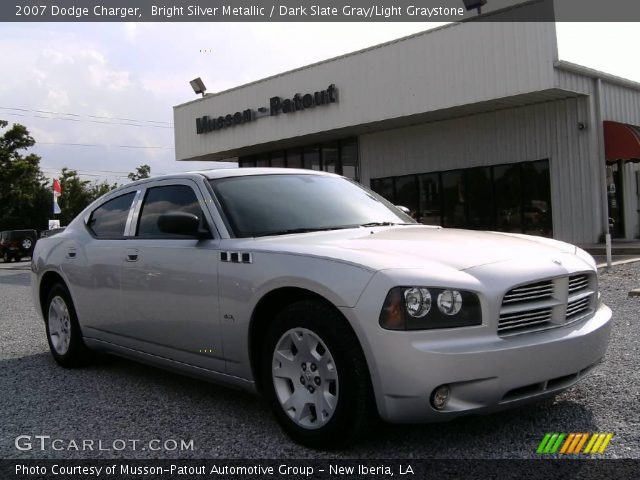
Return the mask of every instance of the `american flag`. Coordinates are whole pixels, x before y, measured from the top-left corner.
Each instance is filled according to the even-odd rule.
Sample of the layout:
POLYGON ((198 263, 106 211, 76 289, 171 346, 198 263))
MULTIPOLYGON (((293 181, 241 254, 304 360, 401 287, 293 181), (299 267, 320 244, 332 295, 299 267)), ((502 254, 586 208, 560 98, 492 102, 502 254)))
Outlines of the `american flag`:
POLYGON ((61 186, 58 180, 54 178, 53 181, 53 214, 57 214, 61 213, 61 210, 58 204, 58 197, 62 195, 62 191, 61 186))

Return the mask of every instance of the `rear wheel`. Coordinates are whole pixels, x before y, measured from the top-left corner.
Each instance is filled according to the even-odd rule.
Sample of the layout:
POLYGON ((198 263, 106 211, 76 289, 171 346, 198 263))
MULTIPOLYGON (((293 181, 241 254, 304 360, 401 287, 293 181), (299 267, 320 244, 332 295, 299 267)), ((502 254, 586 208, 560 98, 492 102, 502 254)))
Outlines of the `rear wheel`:
POLYGON ((64 367, 78 367, 86 364, 90 358, 90 353, 83 341, 75 310, 67 288, 61 284, 55 284, 50 290, 44 310, 46 322, 46 328, 47 338, 51 353, 57 363, 64 367))
POLYGON ((373 401, 368 371, 364 357, 357 339, 340 314, 328 305, 317 301, 301 301, 287 307, 277 315, 268 333, 262 358, 262 379, 265 392, 277 419, 284 431, 297 442, 313 448, 332 449, 344 447, 359 437, 374 416, 373 401))
POLYGON ((3 256, 2 256, 4 263, 10 263, 12 258, 9 254, 8 252, 4 252, 3 256))

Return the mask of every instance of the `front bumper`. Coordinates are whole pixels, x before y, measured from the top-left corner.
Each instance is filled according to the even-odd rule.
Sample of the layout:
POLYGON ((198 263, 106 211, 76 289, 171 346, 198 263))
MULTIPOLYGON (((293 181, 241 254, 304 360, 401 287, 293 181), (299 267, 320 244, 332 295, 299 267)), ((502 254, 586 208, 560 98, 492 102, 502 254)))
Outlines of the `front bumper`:
POLYGON ((481 327, 472 327, 439 331, 390 331, 357 322, 358 312, 343 312, 355 316, 352 323, 361 340, 370 369, 378 410, 384 420, 400 423, 443 421, 467 414, 490 412, 558 393, 579 381, 600 361, 606 352, 611 326, 611 309, 601 304, 591 317, 562 327, 505 338, 501 338, 481 327), (450 399, 443 411, 434 409, 430 401, 433 390, 446 383, 450 389, 450 399))

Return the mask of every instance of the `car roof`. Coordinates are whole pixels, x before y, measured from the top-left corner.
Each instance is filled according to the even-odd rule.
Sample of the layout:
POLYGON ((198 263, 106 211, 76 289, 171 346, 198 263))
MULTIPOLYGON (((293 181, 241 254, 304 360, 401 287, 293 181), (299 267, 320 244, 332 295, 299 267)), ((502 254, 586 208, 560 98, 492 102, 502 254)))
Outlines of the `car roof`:
POLYGON ((209 179, 213 179, 243 176, 268 175, 296 174, 315 175, 330 176, 334 174, 306 169, 280 168, 267 167, 261 168, 255 167, 257 168, 231 168, 207 170, 190 172, 200 174, 209 179))
POLYGON ((263 167, 265 168, 227 168, 181 172, 155 176, 139 180, 125 184, 112 191, 117 192, 129 187, 139 185, 153 181, 162 180, 192 178, 197 176, 204 177, 211 180, 214 179, 245 176, 269 175, 295 174, 339 177, 339 175, 326 172, 304 169, 263 167))

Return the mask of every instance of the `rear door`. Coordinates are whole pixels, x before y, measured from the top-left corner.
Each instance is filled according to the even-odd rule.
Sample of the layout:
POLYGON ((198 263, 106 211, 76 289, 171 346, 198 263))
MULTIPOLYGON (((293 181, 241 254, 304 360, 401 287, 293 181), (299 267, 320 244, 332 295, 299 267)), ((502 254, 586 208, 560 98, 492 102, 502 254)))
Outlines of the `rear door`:
POLYGON ((70 284, 76 308, 83 330, 83 336, 108 340, 109 328, 121 322, 120 295, 121 271, 127 243, 125 235, 132 214, 135 201, 140 195, 139 191, 133 189, 108 199, 92 211, 86 221, 85 230, 65 241, 62 247, 64 258, 62 269, 70 284))
POLYGON ((218 307, 217 262, 219 243, 212 220, 206 208, 205 196, 194 181, 186 179, 160 181, 149 184, 144 193, 142 202, 134 217, 130 238, 127 243, 122 272, 121 306, 123 318, 121 324, 112 326, 112 330, 122 335, 122 342, 147 353, 224 373, 224 365, 218 307), (196 214, 201 220, 201 227, 213 232, 210 238, 193 238, 162 233, 158 227, 158 218, 162 213, 181 212, 196 214))

